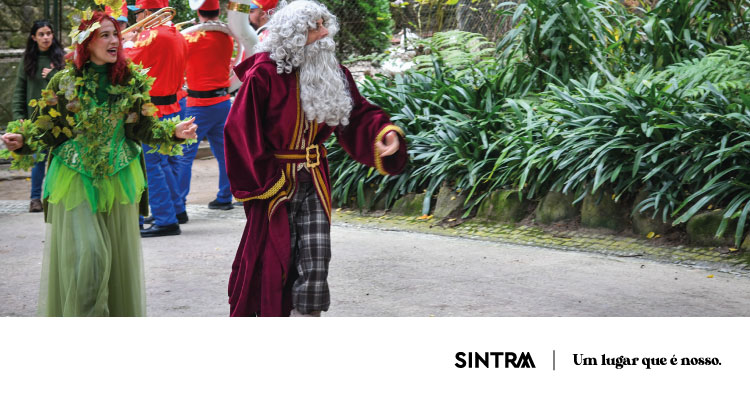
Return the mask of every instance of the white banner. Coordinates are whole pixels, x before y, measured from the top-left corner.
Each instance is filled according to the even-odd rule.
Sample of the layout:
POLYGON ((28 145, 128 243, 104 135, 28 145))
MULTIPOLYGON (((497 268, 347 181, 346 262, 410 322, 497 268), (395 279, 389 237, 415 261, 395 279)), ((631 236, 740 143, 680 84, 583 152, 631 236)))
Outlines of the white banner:
POLYGON ((526 399, 551 398, 601 399, 638 398, 722 399, 747 398, 746 376, 750 368, 750 348, 745 338, 749 319, 737 318, 337 318, 247 319, 209 318, 76 319, 7 318, 0 320, 2 351, 0 397, 7 399, 36 398, 117 399, 150 398, 183 399, 252 398, 357 399, 506 398, 511 395, 526 399))

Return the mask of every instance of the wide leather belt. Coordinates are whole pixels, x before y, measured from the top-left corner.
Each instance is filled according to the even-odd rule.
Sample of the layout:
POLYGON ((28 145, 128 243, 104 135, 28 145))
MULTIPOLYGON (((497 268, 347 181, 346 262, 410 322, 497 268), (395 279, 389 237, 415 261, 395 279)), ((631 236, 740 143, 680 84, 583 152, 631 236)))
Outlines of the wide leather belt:
POLYGON ((320 163, 321 158, 326 157, 327 153, 326 148, 322 145, 313 144, 302 150, 281 150, 274 152, 275 158, 282 162, 289 163, 305 163, 306 168, 312 168, 317 167, 320 163))
POLYGON ((171 95, 163 96, 151 96, 151 102, 155 105, 159 105, 163 106, 170 105, 176 103, 177 103, 177 97, 176 93, 171 95))
POLYGON ((203 98, 201 99, 210 98, 222 97, 229 94, 228 88, 221 88, 212 90, 204 91, 199 91, 188 89, 187 92, 189 97, 196 98, 203 98))

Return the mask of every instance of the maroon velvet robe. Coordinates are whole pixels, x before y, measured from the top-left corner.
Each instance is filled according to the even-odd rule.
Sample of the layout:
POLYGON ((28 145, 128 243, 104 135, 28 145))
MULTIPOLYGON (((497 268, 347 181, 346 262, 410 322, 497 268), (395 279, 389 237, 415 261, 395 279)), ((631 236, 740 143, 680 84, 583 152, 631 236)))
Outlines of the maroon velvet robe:
POLYGON ((330 220, 331 208, 329 170, 323 144, 331 133, 335 133, 339 143, 356 161, 377 168, 381 174, 399 174, 407 163, 406 143, 401 130, 390 122, 389 116, 378 107, 371 104, 361 96, 349 71, 342 66, 354 101, 349 126, 333 128, 324 124, 310 123, 309 131, 303 140, 305 118, 299 98, 298 72, 278 75, 276 64, 267 53, 260 53, 251 57, 235 68, 235 72, 243 81, 230 112, 224 128, 226 166, 232 193, 236 199, 243 202, 247 220, 246 226, 234 260, 229 281, 230 316, 277 316, 288 315, 291 308, 289 291, 285 284, 288 276, 291 246, 286 202, 292 197, 296 189, 296 164, 283 162, 306 148, 302 143, 319 145, 320 165, 310 170, 318 197, 330 220), (399 132, 400 148, 396 154, 381 158, 374 144, 392 130, 399 132))

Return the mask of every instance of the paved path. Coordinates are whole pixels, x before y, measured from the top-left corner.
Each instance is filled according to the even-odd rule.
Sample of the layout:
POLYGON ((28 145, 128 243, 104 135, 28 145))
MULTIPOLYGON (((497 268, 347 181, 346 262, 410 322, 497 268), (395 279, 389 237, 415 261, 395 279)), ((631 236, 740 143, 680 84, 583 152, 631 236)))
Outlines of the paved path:
MULTIPOLYGON (((750 316, 750 275, 736 270, 708 269, 646 260, 634 257, 609 256, 401 231, 411 225, 383 219, 371 223, 338 212, 332 232, 333 254, 329 280, 332 294, 332 305, 328 316, 750 316)), ((190 220, 180 236, 144 239, 148 316, 224 316, 228 314, 226 287, 232 260, 244 226, 242 210, 224 211, 208 210, 205 205, 214 198, 216 183, 216 161, 195 160, 193 190, 188 198, 190 220)), ((41 265, 44 231, 41 214, 27 214, 28 181, 20 180, 0 181, 0 316, 30 316, 35 314, 41 265)))
MULTIPOLYGON (((502 244, 483 241, 360 227, 349 224, 336 224, 332 230, 333 250, 330 278, 332 305, 326 316, 750 316, 750 277, 625 257, 617 257, 502 244)), ((203 205, 189 205, 191 221, 184 226, 182 236, 143 239, 146 268, 148 311, 149 316, 224 316, 228 313, 226 286, 232 260, 243 226, 240 210, 225 212, 208 210, 203 205)), ((40 214, 0 213, 0 225, 5 234, 0 244, 0 316, 29 316, 35 314, 44 232, 40 214)))

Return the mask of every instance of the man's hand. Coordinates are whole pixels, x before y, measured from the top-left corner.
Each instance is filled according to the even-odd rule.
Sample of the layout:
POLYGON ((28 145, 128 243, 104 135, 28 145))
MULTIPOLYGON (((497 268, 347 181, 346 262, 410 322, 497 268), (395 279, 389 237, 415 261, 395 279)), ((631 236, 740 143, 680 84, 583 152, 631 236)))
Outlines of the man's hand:
POLYGON ((196 117, 193 117, 188 120, 182 122, 176 125, 175 132, 175 136, 180 139, 197 139, 196 129, 197 131, 197 125, 193 123, 196 117))
POLYGON ((123 42, 125 42, 134 41, 136 37, 137 33, 136 31, 131 31, 123 35, 122 36, 123 42))
POLYGON ((7 133, 2 136, 3 143, 4 142, 7 149, 11 151, 15 151, 23 147, 24 142, 23 135, 11 133, 7 133))
POLYGON ((382 142, 375 143, 381 157, 385 157, 391 155, 395 153, 399 150, 400 144, 398 137, 398 132, 391 130, 385 136, 382 142))

